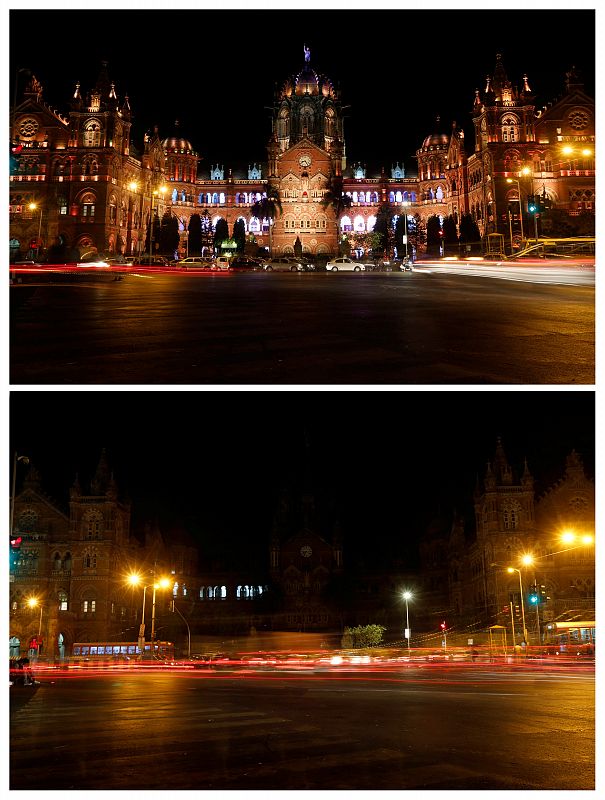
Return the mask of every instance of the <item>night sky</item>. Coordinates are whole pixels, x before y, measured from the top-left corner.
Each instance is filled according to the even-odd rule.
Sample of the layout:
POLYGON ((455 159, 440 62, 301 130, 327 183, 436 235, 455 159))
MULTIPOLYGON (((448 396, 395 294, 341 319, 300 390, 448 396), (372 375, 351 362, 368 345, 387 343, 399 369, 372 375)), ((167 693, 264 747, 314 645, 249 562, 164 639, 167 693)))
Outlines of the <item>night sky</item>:
POLYGON ((573 65, 582 71, 587 90, 594 94, 595 12, 591 9, 514 8, 500 9, 485 1, 482 8, 440 9, 436 3, 430 10, 398 9, 367 11, 342 7, 319 10, 293 3, 289 9, 251 10, 226 3, 221 10, 149 10, 149 4, 132 3, 130 10, 40 10, 19 2, 10 15, 10 72, 13 89, 18 68, 30 68, 44 87, 44 99, 66 115, 76 82, 80 81, 83 95, 95 84, 101 61, 106 60, 120 100, 128 93, 134 118, 132 143, 141 151, 144 132, 157 124, 162 138, 171 134, 174 121, 179 119, 182 132, 202 157, 201 170, 217 164, 245 170, 249 164, 266 160, 266 145, 271 133, 271 111, 274 88, 304 66, 303 45, 311 49, 311 67, 329 77, 342 94, 342 103, 346 105, 345 136, 349 164, 359 161, 367 165, 368 177, 403 161, 408 174, 416 174, 415 151, 434 128, 437 114, 448 132, 454 119, 464 130, 472 153, 471 114, 475 88, 485 89, 485 76, 493 73, 497 53, 501 53, 509 79, 520 88, 526 71, 539 108, 564 91, 565 72, 573 65))
POLYGON ((165 532, 173 526, 188 530, 207 552, 237 546, 238 552, 265 555, 279 491, 290 483, 299 487, 308 463, 317 499, 338 515, 350 553, 364 553, 364 540, 371 541, 376 557, 414 559, 417 539, 431 518, 456 508, 472 520, 472 496, 477 474, 483 475, 500 435, 511 466, 521 468, 526 456, 539 494, 563 476, 566 456, 573 448, 582 455, 588 474, 594 476, 594 394, 588 391, 302 392, 29 392, 11 392, 11 451, 29 456, 41 473, 43 489, 65 507, 76 472, 85 491, 104 447, 120 488, 132 497, 135 527, 157 516, 165 532))

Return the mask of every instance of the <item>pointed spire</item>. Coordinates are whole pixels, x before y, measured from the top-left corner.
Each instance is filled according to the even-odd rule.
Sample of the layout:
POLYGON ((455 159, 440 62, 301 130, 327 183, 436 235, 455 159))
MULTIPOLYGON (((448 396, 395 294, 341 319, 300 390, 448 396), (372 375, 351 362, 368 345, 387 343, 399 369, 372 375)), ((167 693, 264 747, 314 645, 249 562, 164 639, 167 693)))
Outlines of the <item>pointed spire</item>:
POLYGON ((521 485, 528 487, 533 487, 533 477, 529 469, 527 461, 527 457, 525 457, 524 462, 524 468, 523 473, 521 479, 521 485))
POLYGON ((526 93, 531 94, 531 89, 528 82, 528 78, 527 74, 523 74, 523 91, 526 93))
POLYGON ((75 476, 74 482, 70 489, 70 498, 73 499, 81 496, 82 492, 81 491, 81 487, 79 479, 79 475, 77 472, 75 476))
POLYGON ((117 96, 115 90, 115 84, 112 82, 110 86, 109 98, 117 100, 117 96))
POLYGON ((480 107, 482 104, 480 97, 480 93, 478 88, 475 89, 474 107, 480 107))
POLYGON ((110 474, 105 448, 103 448, 96 471, 94 478, 91 482, 91 492, 95 495, 99 495, 104 494, 109 484, 110 474))
POLYGON ((73 99, 76 101, 80 101, 82 100, 80 90, 80 85, 79 81, 76 85, 75 90, 73 95, 73 99))

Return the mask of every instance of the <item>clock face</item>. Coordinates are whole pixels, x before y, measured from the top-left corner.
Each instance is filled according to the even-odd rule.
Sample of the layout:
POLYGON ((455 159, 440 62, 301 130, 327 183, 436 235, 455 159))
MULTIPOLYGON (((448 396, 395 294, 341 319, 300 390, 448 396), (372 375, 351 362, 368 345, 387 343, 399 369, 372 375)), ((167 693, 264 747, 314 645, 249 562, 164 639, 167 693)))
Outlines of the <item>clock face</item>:
POLYGON ((309 545, 305 545, 301 547, 300 552, 303 557, 310 557, 312 554, 312 549, 309 545))
POLYGON ((299 163, 302 167, 306 168, 310 166, 311 162, 311 160, 310 156, 305 154, 306 155, 302 155, 299 159, 299 163))

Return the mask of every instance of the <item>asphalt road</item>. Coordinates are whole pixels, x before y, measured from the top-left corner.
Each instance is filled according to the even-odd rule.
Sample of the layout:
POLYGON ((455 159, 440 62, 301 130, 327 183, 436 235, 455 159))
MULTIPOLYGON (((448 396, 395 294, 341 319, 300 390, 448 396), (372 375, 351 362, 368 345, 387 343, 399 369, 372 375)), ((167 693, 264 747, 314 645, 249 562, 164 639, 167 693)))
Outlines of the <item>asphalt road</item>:
POLYGON ((10 708, 10 788, 17 790, 205 790, 548 789, 595 789, 594 672, 519 667, 518 672, 468 664, 460 669, 438 667, 410 668, 387 674, 377 672, 273 673, 163 672, 155 674, 125 673, 44 681, 35 693, 10 708))
POLYGON ((64 283, 11 287, 10 379, 12 385, 50 384, 73 385, 267 385, 594 384, 594 270, 567 269, 562 276, 532 269, 506 280, 497 271, 423 267, 412 273, 223 274, 191 275, 186 273, 128 276, 121 281, 64 283))

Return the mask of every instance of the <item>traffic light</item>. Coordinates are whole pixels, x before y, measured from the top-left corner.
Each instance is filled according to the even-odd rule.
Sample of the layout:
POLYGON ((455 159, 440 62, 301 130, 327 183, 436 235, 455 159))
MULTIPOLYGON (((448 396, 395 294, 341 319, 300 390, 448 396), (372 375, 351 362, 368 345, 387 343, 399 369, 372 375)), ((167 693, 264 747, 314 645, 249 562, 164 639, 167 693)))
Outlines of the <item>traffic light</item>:
POLYGON ((528 597, 529 601, 532 605, 537 605, 540 601, 540 599, 535 587, 532 587, 530 593, 528 597))
POLYGON ((446 630, 446 623, 444 620, 440 625, 441 630, 444 631, 446 630))
POLYGON ((547 593, 545 585, 540 585, 538 594, 539 596, 540 603, 546 603, 550 599, 547 595, 547 593))
POLYGON ((527 205, 528 213, 535 214, 538 210, 538 205, 536 201, 536 197, 530 194, 527 199, 527 205))

